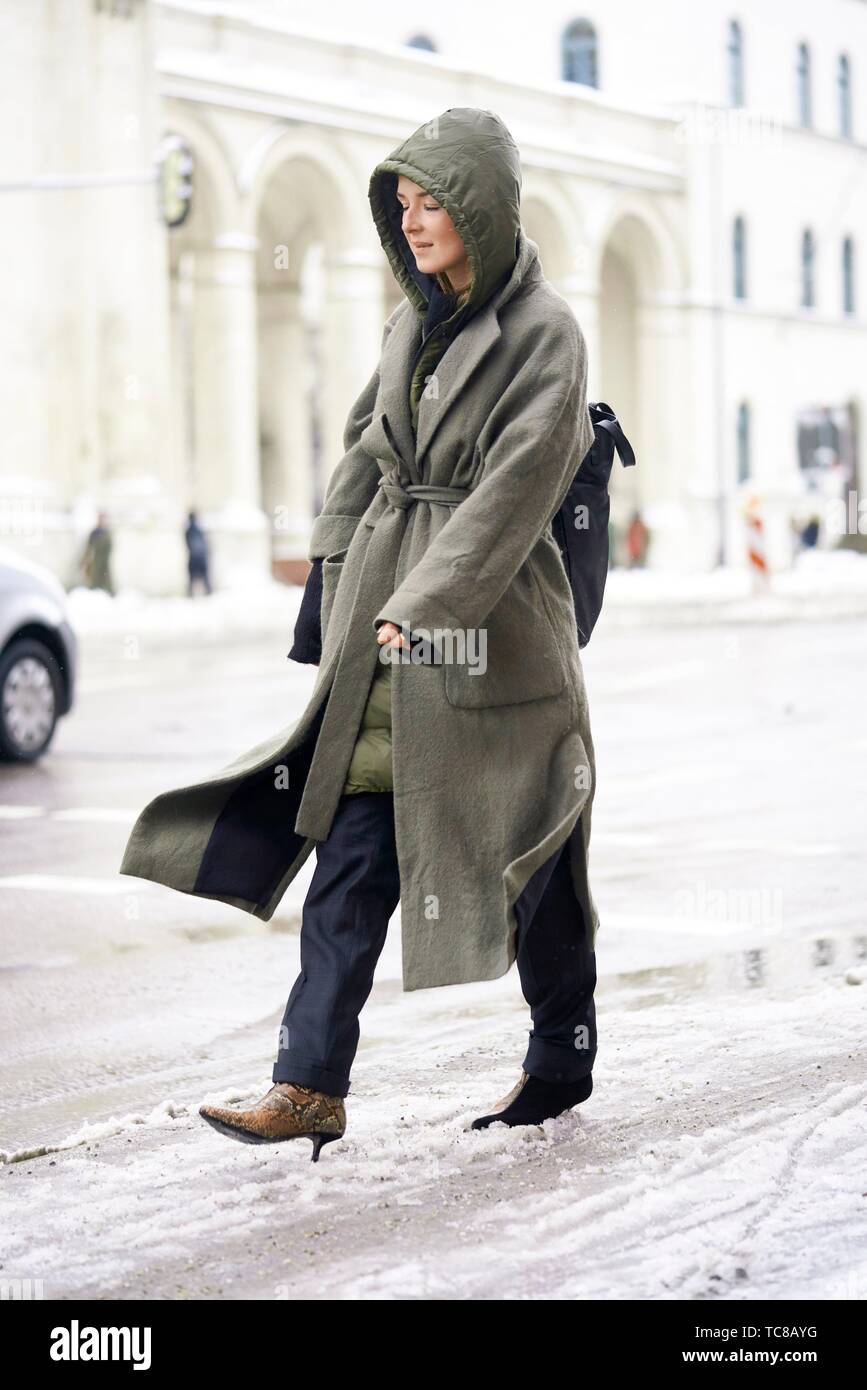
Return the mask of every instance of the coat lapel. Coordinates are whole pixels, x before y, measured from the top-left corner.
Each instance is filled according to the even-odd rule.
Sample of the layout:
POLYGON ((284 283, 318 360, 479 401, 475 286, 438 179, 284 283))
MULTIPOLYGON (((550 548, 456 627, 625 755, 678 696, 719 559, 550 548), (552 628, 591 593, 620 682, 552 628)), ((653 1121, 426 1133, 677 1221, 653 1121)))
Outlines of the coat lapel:
POLYGON ((373 419, 362 437, 362 446, 375 457, 402 461, 414 482, 423 481, 414 464, 416 449, 410 414, 409 395, 412 367, 422 336, 422 319, 411 306, 399 318, 387 340, 382 359, 380 401, 373 419), (383 415, 387 417, 387 430, 383 422, 383 415))
POLYGON ((501 336, 501 331, 495 306, 492 302, 482 308, 459 333, 440 360, 433 375, 436 390, 425 388, 419 403, 415 459, 419 468, 436 432, 452 405, 459 401, 467 381, 501 336))

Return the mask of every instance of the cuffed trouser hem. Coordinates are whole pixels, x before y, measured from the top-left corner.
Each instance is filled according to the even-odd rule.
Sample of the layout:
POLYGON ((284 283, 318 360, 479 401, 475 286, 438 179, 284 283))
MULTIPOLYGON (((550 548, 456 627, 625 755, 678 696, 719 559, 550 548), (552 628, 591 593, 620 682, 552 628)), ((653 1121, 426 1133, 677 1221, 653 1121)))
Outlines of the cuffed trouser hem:
POLYGON ((350 1080, 339 1073, 290 1052, 282 1052, 279 1062, 275 1063, 272 1072, 272 1082, 293 1082, 300 1085, 311 1086, 327 1095, 335 1095, 344 1098, 349 1094, 350 1080))
POLYGON ((553 1041, 531 1038, 523 1064, 523 1070, 539 1079, 554 1083, 574 1082, 592 1072, 596 1056, 596 1049, 576 1049, 573 1044, 566 1042, 559 1044, 553 1041))

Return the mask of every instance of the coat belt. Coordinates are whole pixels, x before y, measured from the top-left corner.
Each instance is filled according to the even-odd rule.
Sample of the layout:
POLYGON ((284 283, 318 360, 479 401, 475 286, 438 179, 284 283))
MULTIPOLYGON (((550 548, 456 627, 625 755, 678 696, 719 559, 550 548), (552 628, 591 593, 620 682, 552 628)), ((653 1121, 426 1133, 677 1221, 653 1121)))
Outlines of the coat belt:
POLYGON ((387 497, 390 504, 395 510, 408 509, 419 501, 450 506, 456 505, 470 495, 471 489, 425 484, 413 484, 404 482, 393 470, 380 478, 379 483, 387 497))

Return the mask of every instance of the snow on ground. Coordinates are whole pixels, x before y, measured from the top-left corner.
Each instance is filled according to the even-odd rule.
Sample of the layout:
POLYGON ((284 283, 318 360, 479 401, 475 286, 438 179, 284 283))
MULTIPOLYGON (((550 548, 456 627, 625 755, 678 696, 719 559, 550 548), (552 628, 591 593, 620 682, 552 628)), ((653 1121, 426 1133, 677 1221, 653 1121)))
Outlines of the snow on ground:
POLYGON ((220 642, 189 664, 184 651, 141 655, 134 687, 115 679, 99 633, 87 639, 103 652, 53 758, 37 771, 4 774, 3 812, 0 1147, 0 1263, 5 1277, 42 1278, 46 1298, 425 1298, 860 1299, 867 1297, 867 1071, 864 1048, 867 960, 864 857, 867 655, 862 620, 602 628, 583 656, 599 774, 590 868, 601 924, 597 943, 599 1050, 590 1100, 541 1127, 471 1131, 468 1124, 511 1088, 519 1074, 529 1021, 514 968, 501 980, 407 993, 401 990, 399 916, 394 917, 367 1007, 347 1105, 348 1131, 311 1164, 309 1140, 253 1148, 218 1135, 196 1113, 200 1103, 249 1101, 267 1091, 284 1001, 298 970, 298 920, 312 855, 268 925, 232 909, 133 880, 118 886, 116 870, 130 818, 153 792, 217 767, 302 704, 315 673, 277 658, 273 638, 254 649, 220 642))
POLYGON ((755 591, 751 573, 745 568, 722 567, 702 574, 614 568, 608 575, 601 621, 614 628, 648 621, 689 623, 699 621, 774 622, 788 620, 851 616, 867 614, 867 556, 849 550, 829 551, 810 550, 800 553, 791 569, 772 573, 766 591, 755 591))
POLYGON ((77 586, 67 596, 71 623, 81 639, 136 633, 167 644, 193 641, 198 645, 242 638, 248 639, 285 629, 290 638, 303 591, 302 587, 262 578, 242 585, 216 590, 209 595, 199 593, 192 599, 185 595, 154 597, 133 589, 122 589, 113 597, 103 590, 77 586))
POLYGON ((203 1100, 231 1103, 264 1094, 271 1081, 259 1062, 271 1031, 259 1025, 227 1071, 256 1078, 248 1085, 207 1084, 166 1089, 164 1102, 64 1137, 64 1146, 45 1158, 8 1163, 2 1170, 4 1271, 44 1279, 46 1297, 465 1298, 863 1299, 867 1294, 867 1084, 863 1061, 864 989, 835 972, 811 987, 752 996, 736 992, 680 996, 678 985, 625 986, 600 993, 603 1034, 593 1096, 573 1112, 534 1128, 468 1130, 469 1120, 514 1084, 518 1051, 493 1040, 519 1036, 515 982, 402 994, 380 986, 365 1015, 365 1038, 347 1103, 348 1131, 311 1165, 309 1141, 254 1148, 218 1136, 195 1113, 203 1100))

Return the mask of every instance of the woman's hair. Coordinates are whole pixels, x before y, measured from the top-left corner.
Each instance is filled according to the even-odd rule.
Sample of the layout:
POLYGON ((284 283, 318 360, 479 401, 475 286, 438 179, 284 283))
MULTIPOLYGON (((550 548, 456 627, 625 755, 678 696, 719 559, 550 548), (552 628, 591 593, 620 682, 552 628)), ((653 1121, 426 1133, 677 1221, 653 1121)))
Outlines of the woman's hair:
POLYGON ((444 293, 456 296, 456 306, 459 308, 463 306, 469 297, 473 287, 473 279, 471 278, 470 283, 463 289, 459 291, 455 290, 446 272, 438 272, 435 277, 440 288, 444 293))

